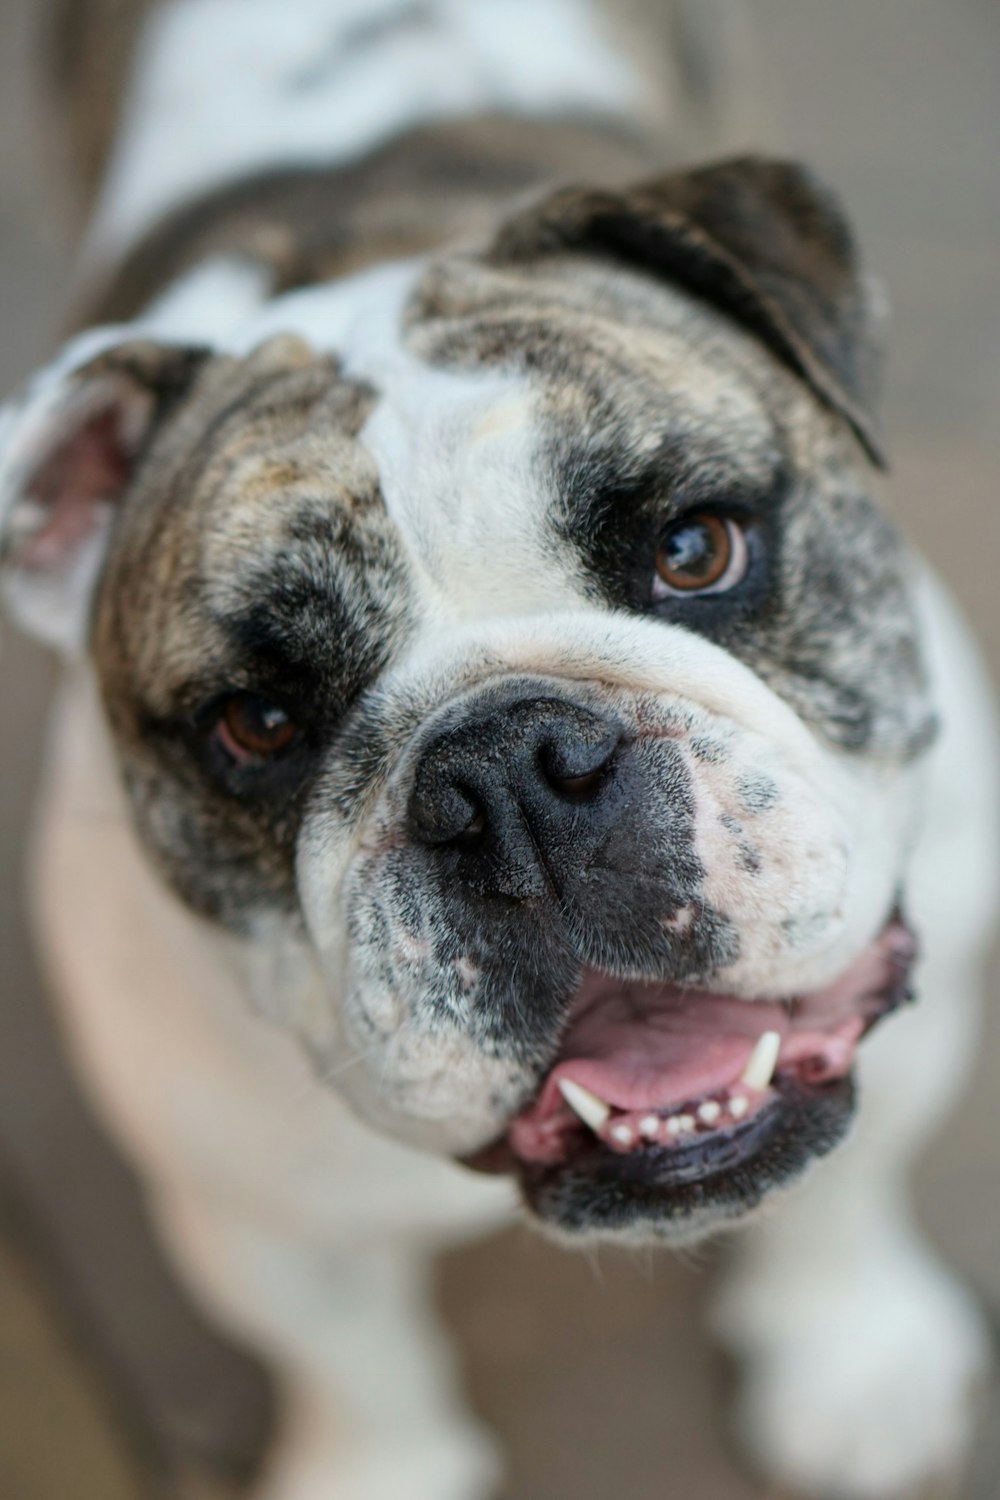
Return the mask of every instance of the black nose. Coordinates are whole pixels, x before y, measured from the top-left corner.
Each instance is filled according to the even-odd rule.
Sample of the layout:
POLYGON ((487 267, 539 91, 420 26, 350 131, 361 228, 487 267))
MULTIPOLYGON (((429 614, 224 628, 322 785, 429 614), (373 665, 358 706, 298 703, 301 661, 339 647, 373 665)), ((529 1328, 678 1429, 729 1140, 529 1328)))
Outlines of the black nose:
POLYGON ((456 873, 475 891, 523 899, 552 890, 576 843, 589 843, 610 815, 616 756, 625 736, 621 723, 611 715, 558 697, 530 696, 496 699, 494 694, 467 711, 459 723, 441 732, 425 748, 417 766, 408 808, 409 832, 416 842, 438 849, 456 864, 456 873))

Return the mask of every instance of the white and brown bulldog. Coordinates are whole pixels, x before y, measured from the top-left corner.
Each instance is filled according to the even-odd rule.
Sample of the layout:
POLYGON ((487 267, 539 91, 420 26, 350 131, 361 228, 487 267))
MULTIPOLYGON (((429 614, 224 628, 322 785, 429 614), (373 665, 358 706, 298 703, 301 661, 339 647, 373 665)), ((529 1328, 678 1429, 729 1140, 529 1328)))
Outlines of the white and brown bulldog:
MULTIPOLYGON (((3 588, 13 615, 68 656, 35 861, 40 928, 75 1046, 98 1105, 146 1176, 152 1209, 194 1290, 276 1365, 289 1391, 287 1433, 262 1491, 272 1500, 470 1500, 493 1484, 491 1449, 460 1414, 422 1296, 431 1251, 524 1205, 562 1241, 683 1244, 754 1216, 719 1308, 718 1333, 745 1365, 738 1424, 758 1466, 800 1492, 845 1500, 897 1500, 961 1473, 988 1342, 979 1313, 912 1229, 904 1172, 961 1085, 995 890, 994 743, 988 692, 963 626, 877 501, 879 312, 838 205, 803 167, 753 156, 658 174, 668 112, 643 68, 653 41, 617 49, 605 15, 584 0, 163 0, 149 10, 85 256, 95 321, 5 411, 0 428, 3 588)), ((76 7, 75 56, 103 58, 100 5, 76 7)), ((656 15, 660 31, 694 24, 681 6, 656 15)))

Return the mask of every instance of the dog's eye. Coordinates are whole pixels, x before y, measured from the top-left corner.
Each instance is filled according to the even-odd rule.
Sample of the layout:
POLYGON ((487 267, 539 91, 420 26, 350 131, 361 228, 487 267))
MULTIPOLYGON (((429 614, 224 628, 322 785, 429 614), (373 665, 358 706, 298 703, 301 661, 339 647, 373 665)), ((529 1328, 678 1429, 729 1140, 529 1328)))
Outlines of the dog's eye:
POLYGON ((216 727, 217 737, 229 754, 239 762, 268 760, 288 749, 299 736, 299 728, 287 713, 278 705, 265 697, 243 691, 228 698, 223 705, 216 727))
POLYGON ((653 597, 659 599, 673 595, 724 592, 739 583, 747 571, 749 555, 745 533, 735 520, 708 511, 688 514, 672 525, 664 535, 656 552, 653 597))

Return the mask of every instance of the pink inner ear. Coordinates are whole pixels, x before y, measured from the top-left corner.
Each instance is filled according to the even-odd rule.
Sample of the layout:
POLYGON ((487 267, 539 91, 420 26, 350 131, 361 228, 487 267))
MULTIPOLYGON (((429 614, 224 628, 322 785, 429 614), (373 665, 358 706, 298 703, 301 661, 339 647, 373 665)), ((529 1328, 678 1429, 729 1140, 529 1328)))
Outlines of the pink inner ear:
POLYGON ((42 463, 32 476, 27 498, 42 512, 39 525, 17 551, 14 560, 17 567, 38 572, 61 568, 95 528, 102 506, 116 502, 128 478, 130 460, 123 443, 120 428, 120 414, 114 408, 96 411, 42 463))

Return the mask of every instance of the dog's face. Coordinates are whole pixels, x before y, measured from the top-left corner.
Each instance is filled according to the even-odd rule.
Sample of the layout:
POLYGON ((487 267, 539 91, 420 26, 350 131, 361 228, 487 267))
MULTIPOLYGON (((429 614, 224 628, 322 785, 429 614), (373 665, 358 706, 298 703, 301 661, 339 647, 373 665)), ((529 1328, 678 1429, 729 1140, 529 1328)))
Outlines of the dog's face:
POLYGON ((0 431, 0 488, 7 489, 6 588, 23 613, 68 635, 83 617, 137 827, 154 861, 193 910, 237 934, 259 1004, 307 1043, 321 1076, 383 1131, 520 1177, 530 1206, 556 1229, 688 1237, 747 1211, 842 1137, 852 1112, 851 1062, 864 1032, 901 997, 911 943, 897 915, 920 762, 931 728, 903 548, 871 495, 865 373, 871 331, 846 232, 826 198, 797 170, 744 161, 623 195, 562 194, 507 224, 491 245, 284 296, 227 350, 181 348, 107 334, 105 352, 49 371, 0 431))

